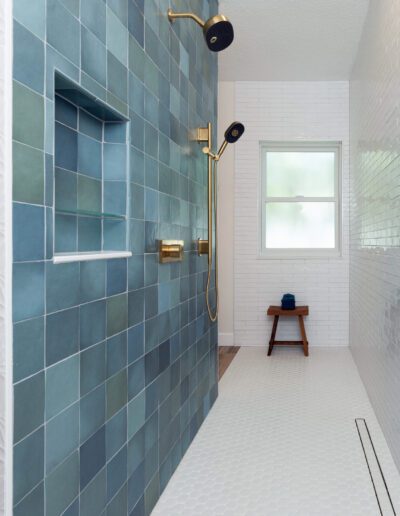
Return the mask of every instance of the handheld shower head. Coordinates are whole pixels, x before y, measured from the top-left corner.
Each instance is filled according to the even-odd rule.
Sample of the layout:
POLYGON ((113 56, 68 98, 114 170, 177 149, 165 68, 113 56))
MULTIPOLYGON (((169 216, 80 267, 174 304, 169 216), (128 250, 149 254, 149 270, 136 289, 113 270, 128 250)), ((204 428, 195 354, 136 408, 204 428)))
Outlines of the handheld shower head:
POLYGON ((234 122, 229 126, 225 132, 225 140, 229 143, 236 143, 240 137, 241 137, 245 130, 245 128, 243 124, 239 122, 235 121, 237 122, 234 122))
POLYGON ((245 129, 244 125, 240 122, 236 121, 231 124, 227 129, 224 134, 224 140, 222 144, 217 153, 212 152, 211 147, 210 123, 208 128, 198 128, 198 133, 197 142, 207 142, 207 145, 202 148, 202 152, 208 156, 215 161, 219 161, 226 148, 228 144, 236 143, 244 133, 245 129))
POLYGON ((202 27, 205 40, 209 49, 214 52, 218 52, 225 49, 232 43, 234 36, 233 26, 225 16, 219 14, 210 18, 210 19, 205 22, 199 17, 193 13, 176 13, 171 10, 173 9, 168 9, 168 17, 171 23, 177 18, 189 18, 193 20, 202 27))
POLYGON ((236 121, 231 124, 227 129, 224 134, 225 139, 217 153, 213 158, 217 161, 220 159, 228 144, 236 143, 243 134, 245 130, 245 126, 241 123, 236 121))

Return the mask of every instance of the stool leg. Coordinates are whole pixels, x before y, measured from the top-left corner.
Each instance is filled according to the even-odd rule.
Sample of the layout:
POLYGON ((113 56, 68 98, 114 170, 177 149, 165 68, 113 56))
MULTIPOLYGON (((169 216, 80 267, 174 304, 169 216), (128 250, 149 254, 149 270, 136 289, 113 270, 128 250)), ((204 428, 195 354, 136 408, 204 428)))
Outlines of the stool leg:
POLYGON ((273 326, 271 336, 269 343, 268 353, 267 356, 270 356, 272 352, 275 340, 275 339, 279 317, 278 315, 275 315, 274 318, 273 326))
POLYGON ((303 316, 301 315, 298 316, 300 329, 303 343, 303 348, 304 354, 305 356, 309 356, 308 348, 308 344, 305 327, 304 324, 303 316))

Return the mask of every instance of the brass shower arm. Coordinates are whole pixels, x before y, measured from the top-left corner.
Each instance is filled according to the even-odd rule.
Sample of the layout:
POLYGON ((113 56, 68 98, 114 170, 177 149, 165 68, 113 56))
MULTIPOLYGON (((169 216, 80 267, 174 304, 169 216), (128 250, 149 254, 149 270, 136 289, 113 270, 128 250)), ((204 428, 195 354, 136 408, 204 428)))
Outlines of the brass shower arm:
POLYGON ((221 157, 225 150, 228 144, 227 140, 224 140, 217 153, 216 157, 215 158, 217 162, 221 157))
POLYGON ((197 24, 203 28, 205 26, 205 22, 199 17, 193 13, 187 12, 179 13, 175 13, 170 7, 168 10, 168 17, 170 22, 173 22, 175 19, 180 18, 188 18, 194 20, 197 24))
POLYGON ((219 161, 219 160, 224 152, 228 144, 228 143, 225 139, 224 141, 216 154, 211 151, 209 147, 203 147, 202 151, 203 153, 208 155, 209 156, 215 161, 219 161))

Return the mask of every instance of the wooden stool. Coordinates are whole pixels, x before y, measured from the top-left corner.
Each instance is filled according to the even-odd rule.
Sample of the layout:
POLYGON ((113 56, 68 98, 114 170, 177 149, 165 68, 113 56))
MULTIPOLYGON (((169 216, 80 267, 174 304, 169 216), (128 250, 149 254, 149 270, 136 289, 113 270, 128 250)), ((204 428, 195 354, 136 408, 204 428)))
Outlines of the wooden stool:
POLYGON ((274 345, 302 345, 305 357, 309 355, 308 350, 308 343, 304 323, 303 316, 307 316, 309 313, 309 306, 299 306, 292 310, 284 310, 279 306, 270 306, 267 311, 267 315, 274 316, 273 326, 270 341, 269 340, 268 356, 270 356, 272 352, 274 345), (281 316, 297 316, 299 323, 302 340, 296 341, 278 341, 274 339, 276 334, 279 318, 281 316))

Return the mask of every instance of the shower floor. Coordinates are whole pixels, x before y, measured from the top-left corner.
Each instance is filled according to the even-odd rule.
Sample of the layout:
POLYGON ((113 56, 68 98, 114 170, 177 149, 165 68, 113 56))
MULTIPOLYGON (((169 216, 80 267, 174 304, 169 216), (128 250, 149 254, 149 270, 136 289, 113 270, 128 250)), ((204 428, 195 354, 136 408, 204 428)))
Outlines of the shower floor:
POLYGON ((312 348, 308 359, 297 349, 277 348, 269 359, 264 348, 242 347, 221 379, 218 399, 153 511, 153 516, 334 516, 378 516, 380 512, 355 424, 355 418, 366 418, 396 511, 400 514, 400 478, 348 348, 312 348))

